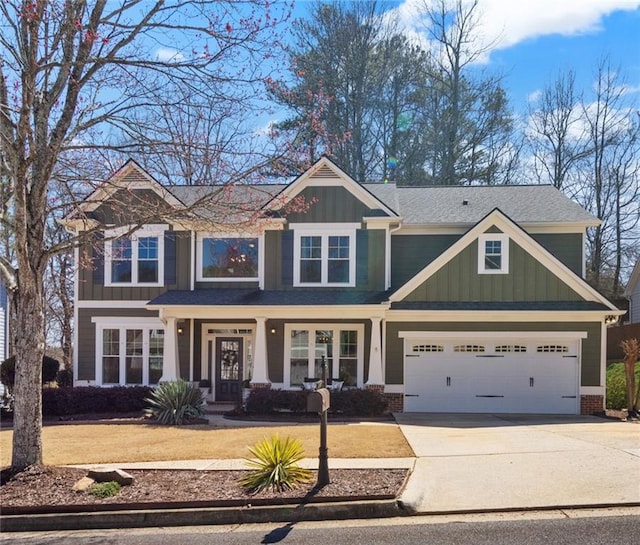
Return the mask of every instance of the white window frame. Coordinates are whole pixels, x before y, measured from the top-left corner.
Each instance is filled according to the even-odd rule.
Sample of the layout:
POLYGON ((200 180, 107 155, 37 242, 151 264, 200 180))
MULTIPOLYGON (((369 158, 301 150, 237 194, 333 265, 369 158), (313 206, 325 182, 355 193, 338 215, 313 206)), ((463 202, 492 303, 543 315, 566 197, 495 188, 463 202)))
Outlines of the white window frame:
POLYGON ((283 375, 284 387, 288 389, 299 389, 297 385, 291 386, 291 331, 296 330, 305 330, 309 332, 308 356, 308 363, 307 376, 313 376, 315 356, 315 343, 316 331, 332 330, 334 347, 333 354, 333 369, 327 370, 327 378, 338 376, 340 347, 340 331, 357 331, 358 338, 357 353, 357 379, 356 384, 358 388, 363 388, 364 380, 364 340, 365 329, 364 324, 356 323, 343 323, 339 324, 331 323, 287 323, 284 328, 284 371, 283 375))
POLYGON ((101 386, 120 386, 135 385, 126 383, 126 331, 136 329, 143 330, 143 366, 142 383, 137 385, 149 386, 149 358, 150 352, 149 331, 156 329, 161 330, 167 335, 165 324, 158 318, 105 317, 93 317, 92 321, 95 325, 95 383, 101 386), (103 383, 103 331, 110 329, 119 329, 119 383, 103 383))
POLYGON ((478 274, 508 274, 509 270, 509 236, 505 234, 495 233, 486 233, 478 236, 478 274), (501 265, 500 269, 489 269, 485 267, 486 247, 486 243, 491 241, 499 241, 501 244, 501 265))
POLYGON ((291 224, 290 228, 294 231, 294 278, 293 283, 294 287, 354 287, 356 283, 356 231, 361 224, 342 224, 291 224), (345 236, 349 238, 349 280, 345 282, 328 282, 328 244, 330 236, 345 236), (300 281, 301 237, 317 236, 321 238, 321 282, 304 282, 300 281))
POLYGON ((104 278, 106 287, 128 287, 132 286, 151 287, 157 287, 164 286, 164 261, 165 257, 164 246, 164 234, 168 229, 168 225, 161 225, 146 225, 126 235, 131 230, 130 226, 121 227, 105 230, 105 237, 109 240, 105 240, 104 255, 105 253, 104 266, 104 278), (138 282, 138 238, 157 237, 158 241, 158 282, 138 282), (132 265, 132 278, 131 282, 113 282, 112 275, 113 240, 125 235, 130 237, 132 243, 131 248, 132 255, 131 259, 132 265))
POLYGON ((253 235, 233 233, 217 233, 203 232, 197 233, 196 270, 196 280, 199 282, 258 282, 262 285, 261 281, 263 268, 264 240, 264 235, 253 235), (254 277, 237 277, 239 278, 222 277, 218 278, 204 277, 202 273, 203 265, 203 246, 204 240, 209 238, 218 239, 227 239, 231 238, 244 239, 257 239, 258 245, 258 275, 254 277))

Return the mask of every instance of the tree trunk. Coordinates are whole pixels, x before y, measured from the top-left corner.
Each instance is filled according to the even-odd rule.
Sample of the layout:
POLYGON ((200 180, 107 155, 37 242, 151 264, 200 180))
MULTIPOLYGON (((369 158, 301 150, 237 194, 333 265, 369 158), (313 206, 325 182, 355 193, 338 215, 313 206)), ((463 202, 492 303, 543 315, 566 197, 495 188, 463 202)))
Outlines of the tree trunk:
POLYGON ((16 360, 15 368, 13 445, 12 456, 12 469, 20 471, 29 466, 42 464, 42 441, 41 437, 42 415, 42 398, 41 394, 42 372, 42 360, 45 348, 44 329, 44 301, 41 277, 38 272, 21 270, 19 276, 19 287, 12 297, 12 312, 15 319, 15 331, 29 332, 29 334, 13 334, 16 360))

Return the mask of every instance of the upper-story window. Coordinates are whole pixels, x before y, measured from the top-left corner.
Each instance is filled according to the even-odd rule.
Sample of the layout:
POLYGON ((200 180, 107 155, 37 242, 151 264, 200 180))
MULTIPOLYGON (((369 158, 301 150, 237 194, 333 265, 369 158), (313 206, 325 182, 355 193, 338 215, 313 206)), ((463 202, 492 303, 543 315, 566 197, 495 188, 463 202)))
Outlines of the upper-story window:
POLYGON ((234 281, 259 280, 259 238, 223 237, 203 235, 199 237, 198 260, 198 281, 234 281))
POLYGON ((355 286, 355 280, 356 258, 355 236, 357 225, 346 225, 342 224, 336 228, 331 226, 312 224, 291 225, 294 230, 294 286, 355 286))
POLYGON ((128 227, 119 228, 108 230, 105 234, 106 238, 117 237, 105 242, 105 286, 162 286, 164 281, 164 232, 168 227, 164 225, 149 225, 130 233, 128 227))
POLYGON ((479 236, 478 241, 478 274, 507 274, 509 266, 509 239, 507 235, 501 234, 484 234, 479 236))

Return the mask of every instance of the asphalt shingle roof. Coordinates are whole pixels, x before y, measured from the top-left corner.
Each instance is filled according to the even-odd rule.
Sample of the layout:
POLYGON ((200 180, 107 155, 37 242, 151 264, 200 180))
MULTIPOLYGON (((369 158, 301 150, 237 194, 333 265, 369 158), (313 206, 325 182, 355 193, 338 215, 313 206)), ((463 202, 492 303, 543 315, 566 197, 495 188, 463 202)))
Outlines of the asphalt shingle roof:
POLYGON ((592 223, 597 219, 553 186, 545 185, 471 186, 398 187, 394 184, 365 184, 366 188, 398 213, 403 219, 405 224, 456 224, 473 225, 479 221, 496 208, 518 223, 574 222, 579 223, 592 223))

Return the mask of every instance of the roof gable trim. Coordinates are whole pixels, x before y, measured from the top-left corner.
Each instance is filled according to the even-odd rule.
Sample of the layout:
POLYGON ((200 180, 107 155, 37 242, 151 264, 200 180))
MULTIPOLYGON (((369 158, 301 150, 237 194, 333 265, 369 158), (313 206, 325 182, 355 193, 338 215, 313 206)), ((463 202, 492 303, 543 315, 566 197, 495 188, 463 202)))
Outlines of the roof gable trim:
POLYGON ((390 216, 397 217, 397 213, 352 178, 326 157, 322 157, 317 162, 280 192, 265 206, 265 210, 273 210, 281 207, 283 200, 287 202, 293 199, 309 187, 334 187, 338 186, 343 187, 370 209, 381 209, 390 216))

